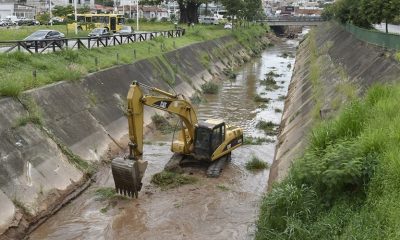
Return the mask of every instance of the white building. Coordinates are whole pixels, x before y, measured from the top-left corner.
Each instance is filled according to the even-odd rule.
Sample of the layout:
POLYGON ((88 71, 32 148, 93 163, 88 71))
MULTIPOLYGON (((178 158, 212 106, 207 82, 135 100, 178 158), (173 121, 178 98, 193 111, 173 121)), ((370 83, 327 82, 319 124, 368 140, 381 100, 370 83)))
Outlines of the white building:
POLYGON ((35 7, 21 4, 7 3, 0 3, 0 19, 7 18, 5 17, 11 16, 15 16, 19 18, 23 17, 29 19, 33 19, 36 13, 36 11, 35 7))

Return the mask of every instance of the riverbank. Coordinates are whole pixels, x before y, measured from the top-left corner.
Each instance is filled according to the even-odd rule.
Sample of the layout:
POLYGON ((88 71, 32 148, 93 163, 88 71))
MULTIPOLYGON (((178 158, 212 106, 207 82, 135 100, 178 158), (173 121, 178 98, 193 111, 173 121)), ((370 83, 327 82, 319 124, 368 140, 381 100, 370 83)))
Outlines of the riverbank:
MULTIPOLYGON (((63 81, 20 93, 17 98, 0 98, 0 112, 5 118, 0 119, 0 156, 2 167, 0 173, 0 204, 5 207, 0 216, 0 231, 3 239, 13 239, 22 237, 33 223, 48 216, 64 198, 89 179, 96 166, 103 160, 110 159, 114 149, 127 144, 124 138, 128 127, 124 111, 124 100, 130 83, 134 80, 166 90, 173 86, 175 90, 188 96, 201 89, 201 85, 221 74, 225 68, 230 68, 250 59, 252 55, 256 54, 270 42, 266 36, 266 28, 256 27, 241 31, 237 38, 229 36, 194 44, 153 57, 88 75, 80 81, 63 81)), ((145 119, 145 123, 150 123, 154 111, 149 111, 145 119)))
POLYGON ((256 239, 313 239, 330 238, 347 239, 351 238, 364 239, 398 239, 397 227, 400 221, 398 212, 399 206, 393 199, 397 199, 399 177, 397 152, 398 148, 393 146, 399 120, 392 111, 397 108, 399 94, 397 86, 376 87, 370 88, 373 84, 387 84, 399 81, 400 69, 394 53, 359 41, 341 27, 331 22, 314 30, 300 46, 297 55, 295 69, 284 111, 278 145, 270 175, 270 183, 278 181, 263 201, 256 239))

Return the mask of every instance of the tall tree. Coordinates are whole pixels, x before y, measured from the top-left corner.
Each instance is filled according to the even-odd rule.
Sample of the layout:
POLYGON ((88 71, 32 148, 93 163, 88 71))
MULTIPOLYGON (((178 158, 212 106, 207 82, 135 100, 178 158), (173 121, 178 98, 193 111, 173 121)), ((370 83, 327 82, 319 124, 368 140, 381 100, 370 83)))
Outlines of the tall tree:
MULTIPOLYGON (((206 2, 208 0, 177 0, 180 12, 180 22, 183 23, 198 23, 198 10, 201 4, 206 2)), ((140 2, 144 4, 157 5, 161 3, 161 0, 141 0, 140 2)))
POLYGON ((241 19, 243 15, 243 10, 245 6, 245 4, 244 0, 220 0, 220 2, 224 5, 226 10, 227 10, 227 15, 232 17, 232 21, 233 23, 235 19, 241 19))
POLYGON ((394 21, 396 17, 400 15, 400 0, 362 0, 362 9, 363 13, 367 16, 368 20, 372 23, 380 23, 385 22, 386 26, 386 33, 388 33, 388 24, 393 21, 394 21))
POLYGON ((247 21, 257 20, 255 19, 258 18, 259 18, 262 11, 262 5, 261 0, 245 0, 244 3, 244 16, 247 21))

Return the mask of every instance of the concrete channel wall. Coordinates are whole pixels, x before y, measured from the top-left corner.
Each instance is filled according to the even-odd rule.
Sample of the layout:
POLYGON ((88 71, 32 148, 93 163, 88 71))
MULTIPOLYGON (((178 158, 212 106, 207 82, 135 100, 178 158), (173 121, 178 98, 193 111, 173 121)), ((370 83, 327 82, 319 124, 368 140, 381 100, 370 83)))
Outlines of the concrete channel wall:
MULTIPOLYGON (((89 75, 80 81, 72 82, 61 82, 25 92, 18 98, 0 98, 0 207, 0 239, 13 239, 20 238, 30 225, 43 219, 57 207, 61 201, 71 194, 74 190, 88 181, 88 176, 79 167, 82 162, 75 164, 71 160, 81 158, 84 162, 97 163, 107 158, 111 148, 118 142, 124 147, 126 143, 120 142, 127 133, 128 127, 124 111, 126 104, 126 96, 130 83, 135 80, 148 85, 171 91, 170 85, 174 86, 176 92, 191 96, 195 91, 199 91, 202 84, 218 77, 225 68, 242 63, 244 59, 249 59, 251 53, 230 36, 192 45, 161 55, 163 56, 139 61, 133 64, 119 66, 89 75)), ((146 113, 145 122, 150 124, 151 110, 146 113)), ((258 44, 267 44, 268 39, 266 38, 258 44)))
POLYGON ((308 138, 312 124, 321 119, 334 117, 335 113, 343 106, 353 92, 359 96, 373 84, 400 80, 400 65, 393 56, 393 52, 358 40, 341 26, 334 23, 326 23, 319 27, 304 41, 300 45, 297 54, 295 67, 285 104, 274 162, 271 168, 269 182, 271 187, 273 182, 281 180, 287 176, 289 168, 295 159, 299 157, 307 146, 308 138), (319 74, 317 82, 312 80, 312 71, 313 63, 319 74), (311 59, 313 48, 318 52, 315 60, 311 59))

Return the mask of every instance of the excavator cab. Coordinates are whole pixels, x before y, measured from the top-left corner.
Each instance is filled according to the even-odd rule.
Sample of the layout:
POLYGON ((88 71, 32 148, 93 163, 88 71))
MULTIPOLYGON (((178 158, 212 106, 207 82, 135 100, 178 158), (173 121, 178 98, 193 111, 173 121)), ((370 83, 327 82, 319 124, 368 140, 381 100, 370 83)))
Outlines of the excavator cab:
POLYGON ((226 127, 224 122, 216 120, 208 120, 205 122, 199 123, 195 130, 194 150, 194 154, 197 159, 205 160, 210 161, 211 157, 214 152, 221 144, 225 139, 225 129, 226 127))

